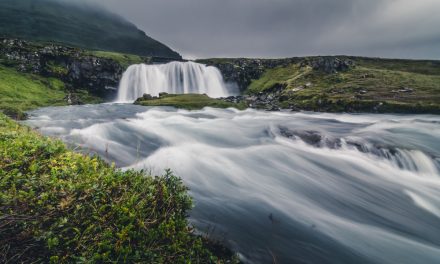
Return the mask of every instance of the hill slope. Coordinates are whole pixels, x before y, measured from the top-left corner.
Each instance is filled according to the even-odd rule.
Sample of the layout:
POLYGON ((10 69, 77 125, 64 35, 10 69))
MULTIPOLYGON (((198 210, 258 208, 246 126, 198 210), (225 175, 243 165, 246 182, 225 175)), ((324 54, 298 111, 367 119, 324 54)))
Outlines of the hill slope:
POLYGON ((219 67, 226 80, 236 82, 246 96, 242 98, 249 106, 266 109, 279 109, 308 110, 330 112, 382 112, 405 113, 440 113, 440 61, 389 59, 340 56, 320 56, 314 57, 279 59, 208 59, 200 62, 219 67))
POLYGON ((19 38, 37 41, 53 41, 84 48, 90 49, 112 51, 139 55, 144 56, 154 56, 181 59, 180 55, 163 44, 149 37, 134 25, 122 18, 109 12, 94 6, 88 6, 61 1, 53 0, 0 0, 0 36, 19 38))

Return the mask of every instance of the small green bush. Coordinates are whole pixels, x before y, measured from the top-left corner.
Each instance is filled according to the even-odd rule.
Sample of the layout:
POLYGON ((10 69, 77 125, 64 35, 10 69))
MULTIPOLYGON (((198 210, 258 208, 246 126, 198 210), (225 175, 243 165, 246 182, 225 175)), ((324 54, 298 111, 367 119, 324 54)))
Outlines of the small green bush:
POLYGON ((161 177, 151 177, 142 172, 119 170, 105 163, 97 157, 91 157, 69 151, 62 142, 45 137, 40 136, 26 127, 20 126, 0 113, 0 263, 101 263, 105 262, 130 263, 223 263, 231 261, 231 255, 222 258, 216 257, 201 238, 194 235, 186 217, 193 204, 181 180, 168 171, 161 177))

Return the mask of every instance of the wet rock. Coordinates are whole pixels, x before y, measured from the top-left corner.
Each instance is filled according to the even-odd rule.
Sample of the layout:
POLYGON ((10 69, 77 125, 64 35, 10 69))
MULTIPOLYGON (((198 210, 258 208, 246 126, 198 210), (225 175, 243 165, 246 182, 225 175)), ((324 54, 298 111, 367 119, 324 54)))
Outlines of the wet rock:
POLYGON ((281 135, 285 137, 290 138, 298 137, 302 140, 308 144, 316 146, 318 146, 321 141, 322 138, 319 132, 315 131, 308 130, 304 131, 300 130, 290 130, 290 129, 286 127, 280 126, 279 129, 281 135))
POLYGON ((340 148, 342 144, 341 139, 328 136, 323 136, 320 132, 311 130, 291 130, 286 127, 280 126, 279 129, 281 135, 288 138, 298 138, 310 145, 317 147, 325 147, 329 148, 334 149, 340 148))

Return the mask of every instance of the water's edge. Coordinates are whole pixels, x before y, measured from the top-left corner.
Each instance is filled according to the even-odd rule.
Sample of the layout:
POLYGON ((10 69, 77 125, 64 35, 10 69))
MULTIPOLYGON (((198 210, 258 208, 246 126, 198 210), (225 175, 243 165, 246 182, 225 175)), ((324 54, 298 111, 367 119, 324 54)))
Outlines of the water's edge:
POLYGON ((192 222, 203 231, 207 231, 241 253, 244 260, 250 263, 266 263, 275 257, 279 263, 305 262, 324 263, 425 263, 433 263, 440 258, 440 115, 393 115, 263 112, 248 109, 244 111, 206 108, 199 111, 187 111, 170 108, 148 108, 131 105, 106 104, 96 105, 45 108, 30 112, 30 118, 25 123, 38 128, 43 134, 56 136, 88 153, 95 153, 123 168, 147 169, 161 173, 164 168, 171 168, 184 179, 197 203, 191 215, 192 222))

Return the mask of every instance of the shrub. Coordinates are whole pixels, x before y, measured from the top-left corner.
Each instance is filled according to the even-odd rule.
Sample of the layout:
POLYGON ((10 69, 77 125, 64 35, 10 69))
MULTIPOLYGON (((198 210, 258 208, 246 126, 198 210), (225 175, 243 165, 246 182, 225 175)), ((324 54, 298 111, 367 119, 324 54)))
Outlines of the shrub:
POLYGON ((181 180, 168 171, 161 177, 152 177, 142 172, 119 170, 105 163, 97 157, 91 157, 69 151, 60 141, 40 136, 26 127, 22 127, 0 114, 0 262, 19 263, 49 262, 60 263, 140 262, 145 263, 223 263, 227 261, 214 256, 200 237, 195 236, 186 218, 192 203, 181 180))

